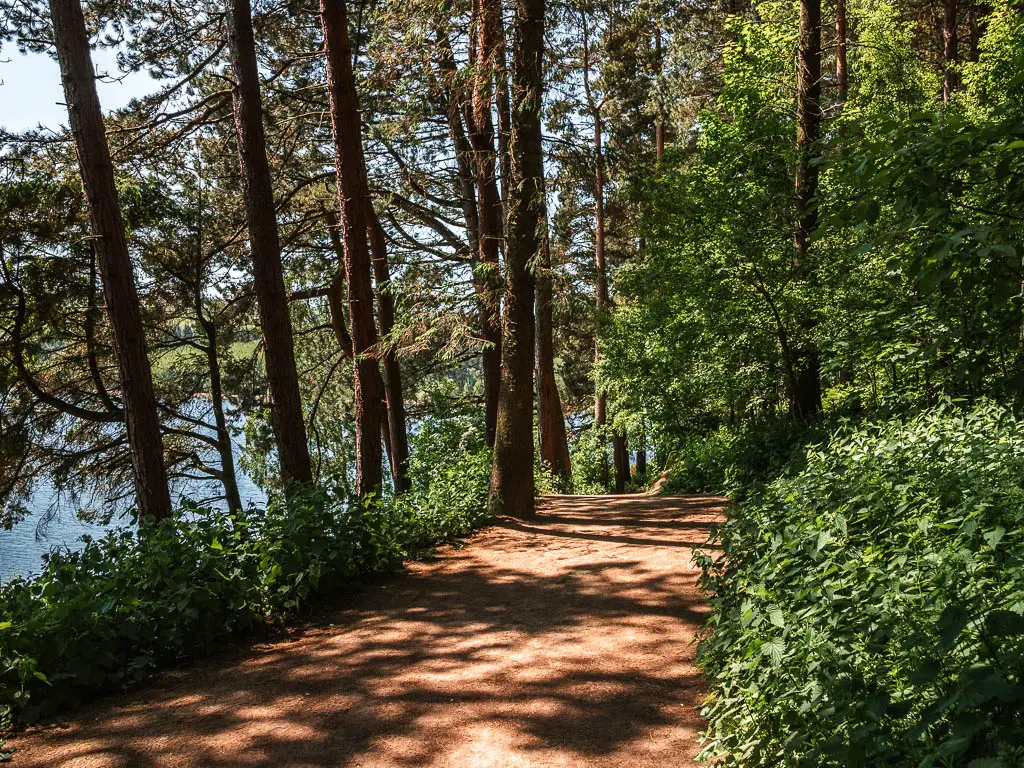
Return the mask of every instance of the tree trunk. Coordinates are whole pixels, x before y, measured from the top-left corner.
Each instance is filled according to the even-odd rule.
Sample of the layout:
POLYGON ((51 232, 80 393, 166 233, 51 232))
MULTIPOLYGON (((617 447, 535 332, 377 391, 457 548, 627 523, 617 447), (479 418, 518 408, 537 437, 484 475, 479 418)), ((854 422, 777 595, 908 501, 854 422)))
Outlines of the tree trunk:
MULTIPOLYGON (((395 492, 404 493, 411 488, 408 473, 409 451, 403 385, 400 364, 392 344, 387 342, 381 352, 382 369, 387 419, 387 443, 395 492)), ((393 332, 395 320, 395 305, 388 263, 385 232, 371 203, 368 208, 367 215, 376 293, 378 319, 381 336, 386 338, 393 332)))
MULTIPOLYGON (((442 77, 442 89, 446 115, 455 150, 460 188, 460 197, 470 248, 478 267, 473 272, 473 287, 476 295, 481 338, 485 347, 481 354, 481 369, 484 385, 485 415, 485 438, 489 446, 493 446, 500 385, 500 347, 501 341, 499 272, 496 258, 502 239, 493 240, 485 242, 478 201, 498 195, 496 186, 492 194, 479 187, 479 170, 475 151, 463 128, 463 115, 471 137, 474 133, 475 119, 474 110, 467 105, 461 91, 452 85, 458 78, 454 56, 446 33, 438 32, 438 43, 442 52, 439 65, 442 77), (484 257, 485 250, 494 247, 495 262, 489 264, 484 257)), ((473 35, 472 55, 475 63, 477 44, 473 35)), ((474 24, 478 12, 474 6, 474 24)), ((498 226, 503 227, 503 221, 499 219, 498 226)), ((491 144, 493 152, 493 130, 491 144)))
POLYGON ((218 327, 215 319, 206 316, 204 311, 205 267, 203 216, 204 208, 201 164, 198 169, 200 183, 197 189, 198 223, 196 234, 196 256, 194 280, 191 285, 193 307, 198 325, 202 329, 206 342, 205 348, 210 386, 210 395, 215 424, 216 446, 221 464, 219 479, 224 490, 224 497, 230 513, 240 516, 243 511, 233 453, 233 447, 225 413, 221 366, 218 351, 218 327))
MULTIPOLYGON (((198 323, 203 330, 206 340, 206 350, 208 370, 210 378, 210 394, 214 414, 217 449, 221 464, 221 473, 220 477, 229 511, 234 514, 239 514, 243 511, 233 454, 233 449, 223 402, 224 397, 219 359, 217 349, 217 331, 215 322, 204 317, 201 306, 202 298, 199 294, 195 298, 198 323)), ((201 290, 202 286, 197 284, 196 289, 201 290)))
POLYGON ((497 25, 497 47, 494 55, 499 164, 500 168, 500 186, 503 214, 503 227, 507 236, 509 190, 511 175, 511 154, 510 147, 511 125, 511 113, 507 59, 506 33, 500 11, 502 7, 501 0, 495 0, 500 12, 497 25))
POLYGON ((454 55, 446 32, 439 31, 437 35, 438 47, 442 50, 439 63, 440 75, 439 89, 454 149, 460 190, 460 204, 465 222, 470 251, 474 256, 479 253, 479 222, 477 210, 477 195, 473 171, 473 154, 472 147, 467 138, 463 123, 464 114, 468 116, 462 91, 454 85, 458 78, 454 55))
POLYGON ((512 70, 513 115, 510 140, 511 160, 509 195, 501 386, 497 427, 490 486, 489 507, 492 513, 522 518, 534 518, 533 374, 535 285, 530 263, 540 248, 538 228, 543 207, 543 155, 541 125, 545 0, 515 0, 516 42, 512 70))
MULTIPOLYGON (((821 37, 820 0, 800 0, 800 30, 797 81, 797 160, 795 186, 796 217, 794 243, 795 248, 794 263, 799 278, 807 281, 813 277, 808 258, 809 241, 817 222, 816 199, 818 188, 818 167, 814 162, 822 117, 820 101, 821 37)), ((796 418, 804 419, 821 410, 820 367, 818 350, 811 341, 805 340, 793 353, 794 365, 790 395, 791 412, 796 418)), ((812 318, 806 317, 800 323, 808 334, 813 331, 815 324, 812 318)))
POLYGON ((552 472, 565 480, 571 479, 571 466, 563 411, 554 371, 552 292, 551 264, 545 199, 544 216, 544 229, 541 243, 540 262, 536 271, 537 361, 537 386, 539 442, 541 462, 552 472))
MULTIPOLYGON (((659 102, 655 119, 655 140, 656 160, 659 166, 663 158, 665 142, 665 118, 661 102, 661 98, 659 95, 659 102)), ((659 77, 663 72, 663 57, 662 31, 659 26, 655 33, 655 40, 656 62, 659 77)))
POLYGON ((230 54, 234 80, 232 91, 235 123, 254 277, 272 409, 272 417, 282 476, 285 482, 312 483, 312 472, 293 345, 292 327, 283 275, 281 252, 263 122, 258 70, 249 0, 232 0, 228 5, 227 23, 230 54))
MULTIPOLYGON (((588 108, 593 122, 595 167, 594 174, 595 256, 595 295, 596 315, 599 322, 609 304, 605 241, 604 174, 603 142, 601 109, 594 99, 590 81, 590 45, 586 14, 582 13, 583 42, 584 46, 583 81, 588 108)), ((595 427, 602 433, 607 421, 607 397, 603 390, 597 388, 595 392, 595 427)), ((608 484, 609 469, 606 455, 602 450, 602 458, 599 468, 599 480, 604 486, 608 484)), ((600 349, 596 333, 594 354, 595 366, 600 360, 600 349)))
POLYGON ((625 493, 627 485, 630 479, 630 469, 629 456, 626 435, 615 433, 612 438, 615 473, 615 493, 620 494, 625 493))
POLYGON ((171 516, 171 506, 158 417, 144 330, 141 321, 139 301, 114 179, 114 172, 98 97, 84 16, 79 0, 50 0, 56 47, 70 123, 91 219, 95 251, 103 284, 106 309, 113 335, 140 519, 159 520, 171 516))
POLYGON ((90 261, 90 268, 88 302, 88 308, 85 314, 84 332, 87 354, 87 362, 91 378, 96 389, 97 394, 107 410, 113 412, 119 409, 109 394, 100 369, 97 353, 96 326, 99 320, 100 310, 98 299, 98 267, 95 243, 89 242, 90 261))
POLYGON ((376 358, 377 329, 374 317, 374 297, 371 276, 371 261, 367 238, 367 211, 370 204, 361 137, 361 121, 347 25, 347 11, 345 0, 319 0, 323 27, 328 89, 335 150, 336 177, 345 255, 352 340, 355 355, 354 386, 356 425, 356 491, 360 496, 379 491, 381 485, 383 458, 380 433, 384 422, 384 388, 376 358))
POLYGON ((944 62, 945 66, 943 85, 943 100, 947 101, 959 87, 960 83, 959 74, 955 66, 958 60, 958 22, 959 0, 944 0, 942 25, 944 62))
MULTIPOLYGON (((752 4, 751 0, 725 0, 725 8, 727 16, 738 16, 748 14, 751 9, 752 4)), ((734 45, 738 42, 736 33, 734 28, 730 26, 724 31, 725 45, 734 45)), ((754 15, 756 20, 756 8, 754 15)))
MULTIPOLYGON (((344 357, 354 358, 353 343, 345 317, 345 252, 338 230, 340 225, 336 216, 331 212, 327 212, 328 230, 332 246, 338 258, 337 270, 327 290, 326 296, 331 319, 332 329, 344 357)), ((381 435, 394 476, 396 466, 390 431, 390 419, 381 420, 381 435)), ((401 492, 396 480, 396 491, 401 492)), ((387 400, 387 391, 385 386, 385 400, 387 400)))
POLYGON ((841 106, 847 99, 848 85, 847 46, 848 48, 847 35, 846 0, 836 0, 836 64, 837 98, 841 106))
POLYGON ((797 77, 797 159, 795 189, 796 203, 795 264, 805 265, 810 237, 816 226, 817 216, 815 202, 818 186, 818 168, 814 162, 822 117, 820 98, 821 52, 820 0, 801 0, 800 11, 800 35, 797 77))
POLYGON ((646 481, 647 465, 646 432, 642 422, 638 438, 636 464, 636 476, 642 481, 646 481))
POLYGON ((349 332, 345 316, 345 255, 344 248, 339 231, 340 224, 334 212, 328 211, 326 215, 328 234, 338 261, 337 270, 328 287, 327 300, 331 321, 332 329, 343 355, 347 357, 354 357, 353 341, 349 332))
POLYGON ((992 13, 990 3, 973 0, 970 5, 969 12, 970 39, 969 44, 969 61, 978 62, 980 55, 980 43, 986 31, 988 14, 992 13))
POLYGON ((500 244, 504 235, 502 206, 496 176, 496 156, 492 115, 494 88, 495 58, 498 52, 498 27, 502 22, 500 0, 475 0, 475 58, 469 138, 472 146, 477 194, 477 209, 479 232, 476 272, 480 272, 479 313, 482 337, 485 343, 482 360, 485 395, 485 425, 488 444, 493 445, 497 416, 501 371, 501 331, 499 261, 500 244))

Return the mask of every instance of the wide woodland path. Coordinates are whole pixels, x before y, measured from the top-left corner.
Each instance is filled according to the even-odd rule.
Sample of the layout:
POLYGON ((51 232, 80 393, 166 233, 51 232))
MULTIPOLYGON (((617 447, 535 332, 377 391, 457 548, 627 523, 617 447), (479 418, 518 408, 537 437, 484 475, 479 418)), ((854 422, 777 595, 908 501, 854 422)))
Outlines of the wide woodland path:
POLYGON ((694 638, 706 616, 691 550, 703 545, 724 504, 718 497, 594 496, 546 496, 537 520, 526 523, 505 520, 474 535, 466 547, 444 549, 432 561, 412 563, 402 574, 366 587, 337 610, 293 631, 287 639, 226 652, 219 658, 162 675, 156 683, 128 695, 102 700, 60 724, 14 738, 14 768, 227 767, 319 768, 323 766, 494 768, 604 766, 619 768, 695 766, 702 688, 694 663, 694 638))

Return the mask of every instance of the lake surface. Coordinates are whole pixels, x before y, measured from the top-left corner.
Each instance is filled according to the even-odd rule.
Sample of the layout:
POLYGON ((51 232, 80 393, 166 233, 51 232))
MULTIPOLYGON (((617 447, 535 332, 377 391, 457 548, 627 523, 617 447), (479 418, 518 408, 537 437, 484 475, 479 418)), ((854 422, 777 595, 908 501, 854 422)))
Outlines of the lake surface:
MULTIPOLYGON (((131 525, 127 518, 113 520, 110 525, 106 526, 81 520, 72 507, 61 508, 52 520, 44 520, 45 513, 52 505, 54 494, 53 487, 40 487, 34 496, 30 506, 34 512, 10 531, 0 530, 0 585, 16 575, 30 576, 40 570, 43 556, 55 548, 79 549, 84 545, 81 541, 82 536, 102 537, 108 530, 131 525)), ((260 506, 266 504, 266 496, 245 474, 239 474, 238 481, 243 505, 249 507, 250 503, 260 506)), ((178 502, 184 497, 199 499, 207 497, 209 493, 200 488, 185 488, 172 495, 172 501, 178 502)), ((222 501, 210 506, 226 507, 222 501)))
MULTIPOLYGON (((55 504, 55 490, 50 484, 40 484, 28 506, 33 513, 10 531, 0 529, 0 585, 18 574, 26 576, 39 572, 43 556, 56 548, 66 547, 75 551, 85 545, 81 541, 82 536, 100 537, 112 528, 127 527, 131 522, 126 518, 116 519, 108 526, 83 521, 76 515, 77 509, 66 503, 59 504, 57 513, 54 517, 46 514, 55 504)), ((220 485, 214 481, 190 481, 172 489, 172 501, 177 505, 184 496, 198 501, 222 492, 220 485)), ((243 505, 265 506, 267 495, 248 477, 239 471, 238 484, 243 505)), ((244 445, 243 439, 240 435, 232 440, 236 459, 241 455, 244 445)), ((214 465, 220 464, 214 455, 207 458, 214 465)), ((222 501, 211 505, 226 509, 226 504, 222 501)))

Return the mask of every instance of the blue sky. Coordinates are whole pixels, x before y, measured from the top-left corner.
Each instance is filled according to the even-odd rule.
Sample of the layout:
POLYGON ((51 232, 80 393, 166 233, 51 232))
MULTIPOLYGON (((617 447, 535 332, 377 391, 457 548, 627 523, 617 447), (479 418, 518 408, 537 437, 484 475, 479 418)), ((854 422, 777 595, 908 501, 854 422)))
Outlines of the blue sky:
MULTIPOLYGON (((55 130, 68 123, 57 62, 45 54, 21 55, 12 44, 5 44, 0 50, 0 126, 10 131, 20 131, 41 126, 55 130)), ((153 92, 156 88, 156 82, 146 73, 135 73, 118 82, 98 81, 99 98, 105 112, 124 106, 132 98, 153 92)), ((97 72, 120 75, 116 62, 116 50, 112 49, 93 50, 93 59, 97 72)))

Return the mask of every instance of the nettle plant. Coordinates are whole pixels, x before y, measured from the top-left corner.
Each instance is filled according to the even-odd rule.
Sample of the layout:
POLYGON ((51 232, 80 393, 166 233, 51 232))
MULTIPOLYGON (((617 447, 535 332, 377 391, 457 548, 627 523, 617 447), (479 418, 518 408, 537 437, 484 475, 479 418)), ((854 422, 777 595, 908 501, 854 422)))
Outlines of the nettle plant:
POLYGON ((823 448, 811 450, 801 473, 778 479, 737 506, 721 532, 724 557, 704 560, 705 582, 714 592, 711 628, 701 645, 701 660, 714 688, 704 710, 709 722, 705 757, 720 756, 726 765, 759 766, 800 765, 827 766, 878 765, 1007 767, 1024 765, 1024 428, 1010 412, 990 403, 962 410, 949 403, 908 420, 893 420, 838 434, 823 448))

